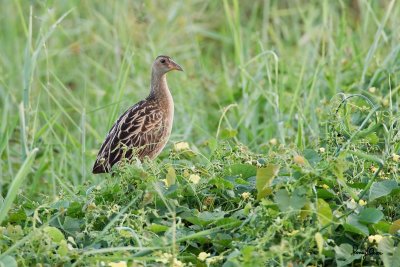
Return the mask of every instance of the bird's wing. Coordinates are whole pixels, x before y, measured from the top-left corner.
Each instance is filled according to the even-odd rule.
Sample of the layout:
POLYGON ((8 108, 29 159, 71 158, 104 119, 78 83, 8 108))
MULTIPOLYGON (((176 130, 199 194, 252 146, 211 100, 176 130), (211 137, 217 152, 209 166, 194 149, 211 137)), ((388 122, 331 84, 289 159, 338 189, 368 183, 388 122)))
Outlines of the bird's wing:
POLYGON ((146 101, 141 101, 126 111, 116 122, 112 127, 100 149, 95 163, 93 169, 93 173, 109 172, 112 166, 123 158, 130 159, 135 152, 141 159, 150 151, 154 150, 155 146, 161 141, 164 129, 163 117, 158 106, 146 101))

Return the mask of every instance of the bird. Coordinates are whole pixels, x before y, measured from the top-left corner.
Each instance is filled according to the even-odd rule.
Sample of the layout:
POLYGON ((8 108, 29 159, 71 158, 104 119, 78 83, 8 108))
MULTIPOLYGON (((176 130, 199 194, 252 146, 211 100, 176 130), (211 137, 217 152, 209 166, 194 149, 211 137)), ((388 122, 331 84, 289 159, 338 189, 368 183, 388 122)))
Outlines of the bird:
POLYGON ((171 93, 167 84, 166 74, 172 70, 183 71, 182 67, 168 56, 161 55, 157 57, 152 65, 150 91, 149 95, 143 100, 132 106, 122 114, 112 126, 107 135, 104 142, 101 146, 94 164, 92 172, 95 174, 111 172, 113 166, 123 159, 130 160, 135 156, 141 160, 147 157, 152 160, 158 156, 165 146, 170 136, 173 124, 174 110, 174 102, 171 93))

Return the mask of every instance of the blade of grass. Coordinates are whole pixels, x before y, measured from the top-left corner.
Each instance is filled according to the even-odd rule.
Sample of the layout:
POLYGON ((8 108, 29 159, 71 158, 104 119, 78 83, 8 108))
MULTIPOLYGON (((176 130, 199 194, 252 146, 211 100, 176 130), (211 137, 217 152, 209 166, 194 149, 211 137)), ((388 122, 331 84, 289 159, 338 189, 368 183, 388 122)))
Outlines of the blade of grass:
POLYGON ((26 107, 22 102, 19 106, 19 111, 20 121, 21 131, 20 129, 21 135, 20 134, 21 144, 21 159, 24 160, 25 160, 26 157, 28 152, 28 145, 26 128, 27 124, 26 125, 25 108, 26 107))
POLYGON ((378 29, 376 33, 375 34, 373 43, 370 48, 365 59, 364 67, 362 72, 361 81, 360 81, 362 86, 364 84, 365 80, 366 73, 370 65, 372 59, 377 50, 380 39, 380 38, 383 34, 384 37, 384 27, 389 18, 391 13, 393 9, 394 4, 397 0, 392 0, 388 6, 385 16, 380 24, 378 29))
POLYGON ((34 160, 36 155, 38 151, 38 148, 34 148, 28 155, 22 166, 20 168, 9 189, 3 204, 0 210, 0 225, 6 217, 7 213, 10 209, 14 200, 15 199, 22 184, 24 180, 29 172, 34 160))

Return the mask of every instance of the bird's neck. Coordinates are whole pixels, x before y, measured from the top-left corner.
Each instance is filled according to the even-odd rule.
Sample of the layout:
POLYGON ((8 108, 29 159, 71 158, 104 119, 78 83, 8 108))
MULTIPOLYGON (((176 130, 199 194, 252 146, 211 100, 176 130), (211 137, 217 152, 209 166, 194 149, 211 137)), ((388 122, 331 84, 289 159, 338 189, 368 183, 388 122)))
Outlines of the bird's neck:
POLYGON ((168 103, 173 105, 173 100, 167 84, 166 74, 160 74, 153 71, 152 73, 151 82, 151 90, 149 95, 148 98, 156 100, 161 102, 168 103))

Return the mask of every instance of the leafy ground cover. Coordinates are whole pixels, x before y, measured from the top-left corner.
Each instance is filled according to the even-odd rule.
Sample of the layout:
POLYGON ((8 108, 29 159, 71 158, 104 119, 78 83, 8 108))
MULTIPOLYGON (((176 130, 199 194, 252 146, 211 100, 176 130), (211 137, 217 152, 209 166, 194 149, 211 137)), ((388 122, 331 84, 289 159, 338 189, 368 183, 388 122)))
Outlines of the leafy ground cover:
POLYGON ((381 2, 373 1, 269 1, 250 3, 235 1, 193 1, 182 3, 165 1, 144 2, 120 1, 106 5, 76 1, 63 2, 39 1, 31 5, 18 1, 1 3, 4 10, 1 22, 0 84, 1 104, 0 142, 1 172, 0 192, 0 266, 170 266, 400 266, 399 165, 400 161, 399 94, 399 23, 400 7, 396 1, 381 2), (169 145, 156 161, 122 163, 112 175, 92 176, 89 171, 103 136, 119 113, 147 93, 149 64, 157 54, 169 54, 186 69, 186 76, 170 75, 169 79, 176 105, 174 132, 169 145))

